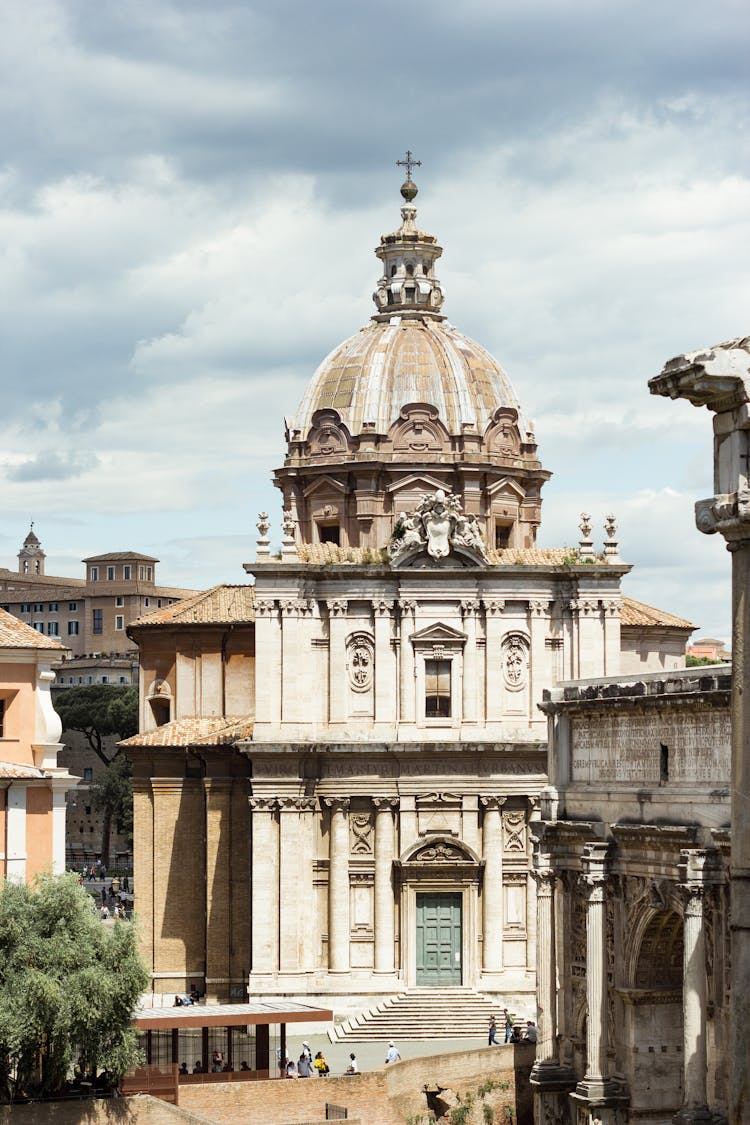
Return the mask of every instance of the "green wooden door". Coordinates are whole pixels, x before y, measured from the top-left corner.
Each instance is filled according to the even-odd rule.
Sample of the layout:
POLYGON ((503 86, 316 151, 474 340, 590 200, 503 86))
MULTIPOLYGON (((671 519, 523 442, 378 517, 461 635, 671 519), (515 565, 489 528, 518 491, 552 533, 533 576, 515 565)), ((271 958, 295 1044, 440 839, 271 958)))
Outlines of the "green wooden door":
POLYGON ((434 986, 460 985, 462 981, 462 898, 461 894, 418 893, 416 897, 417 903, 416 964, 416 982, 418 986, 434 986))

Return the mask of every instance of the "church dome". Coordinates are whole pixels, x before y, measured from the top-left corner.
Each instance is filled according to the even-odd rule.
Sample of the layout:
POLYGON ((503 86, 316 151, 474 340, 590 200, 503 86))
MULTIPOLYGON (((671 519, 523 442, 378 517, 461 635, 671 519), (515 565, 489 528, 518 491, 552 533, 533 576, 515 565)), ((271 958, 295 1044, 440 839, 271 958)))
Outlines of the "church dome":
POLYGON ((478 519, 487 542, 496 547, 532 547, 540 519, 540 489, 549 476, 539 463, 533 429, 525 418, 507 375, 489 352, 453 327, 442 312, 444 293, 435 268, 442 251, 434 235, 418 230, 414 202, 418 190, 411 179, 412 155, 407 153, 408 180, 402 187, 401 227, 382 236, 375 252, 383 267, 373 295, 376 311, 369 323, 332 350, 316 371, 294 416, 286 419, 287 450, 284 465, 273 474, 298 541, 379 548, 388 542, 399 512, 411 510, 427 492, 443 491, 459 499, 465 513, 478 519))
MULTIPOLYGON (((316 370, 291 427, 302 436, 309 435, 316 412, 334 410, 352 437, 365 431, 386 434, 408 404, 419 403, 431 405, 450 435, 461 435, 468 425, 483 435, 499 407, 509 407, 521 414, 521 408, 506 373, 486 350, 442 319, 433 317, 411 318, 394 317, 389 321, 375 320, 335 348, 316 370)), ((525 436, 529 425, 520 423, 525 436)))

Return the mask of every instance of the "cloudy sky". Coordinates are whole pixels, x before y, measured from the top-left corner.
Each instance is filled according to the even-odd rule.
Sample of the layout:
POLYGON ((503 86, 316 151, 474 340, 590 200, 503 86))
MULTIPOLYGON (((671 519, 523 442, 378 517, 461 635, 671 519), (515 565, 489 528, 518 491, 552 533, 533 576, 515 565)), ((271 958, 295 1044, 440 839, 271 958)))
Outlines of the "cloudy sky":
POLYGON ((322 356, 367 320, 379 264, 371 253, 381 233, 397 226, 401 175, 394 162, 409 146, 419 158, 419 223, 445 246, 440 272, 449 319, 499 357, 536 428, 543 464, 555 474, 544 492, 543 545, 574 544, 581 510, 592 513, 598 533, 609 511, 618 516, 622 555, 635 565, 625 592, 692 619, 703 634, 729 638, 729 558, 721 543, 694 530, 693 501, 712 494, 710 415, 648 395, 647 382, 673 354, 748 333, 750 214, 748 50, 750 27, 744 0, 421 0, 367 4, 351 0, 119 0, 5 0, 0 9, 0 292, 1 343, 0 565, 11 566, 31 518, 48 554, 49 573, 81 575, 80 558, 91 553, 132 547, 159 557, 162 582, 199 587, 246 580, 240 564, 253 558, 258 510, 281 516, 269 475, 283 458, 283 415, 292 413, 322 356))

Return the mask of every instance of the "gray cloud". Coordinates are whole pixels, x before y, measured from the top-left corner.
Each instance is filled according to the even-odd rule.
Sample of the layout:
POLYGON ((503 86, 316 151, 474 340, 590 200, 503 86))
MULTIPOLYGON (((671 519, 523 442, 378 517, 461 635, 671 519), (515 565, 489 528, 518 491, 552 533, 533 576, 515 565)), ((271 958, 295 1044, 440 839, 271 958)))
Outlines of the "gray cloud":
POLYGON ((65 481, 95 470, 100 462, 95 455, 85 452, 60 453, 46 452, 14 465, 6 465, 5 474, 8 481, 19 482, 65 481))

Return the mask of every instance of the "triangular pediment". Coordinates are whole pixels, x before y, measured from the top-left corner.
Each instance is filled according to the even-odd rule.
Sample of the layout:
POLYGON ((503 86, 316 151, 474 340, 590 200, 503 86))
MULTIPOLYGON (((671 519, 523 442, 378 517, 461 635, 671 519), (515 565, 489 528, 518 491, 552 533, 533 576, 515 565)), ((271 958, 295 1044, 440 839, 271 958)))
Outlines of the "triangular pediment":
POLYGON ((308 497, 320 489, 333 489, 342 493, 346 492, 346 485, 342 482, 329 475, 325 475, 315 479, 311 484, 306 487, 303 494, 308 497))
POLYGON ((412 474, 401 477, 387 486, 388 492, 395 492, 406 489, 413 490, 416 486, 423 490, 426 494, 431 493, 439 489, 445 489, 446 483, 443 478, 434 477, 423 473, 412 474))
POLYGON ((443 623, 439 622, 419 630, 410 636, 410 641, 417 643, 442 644, 449 643, 466 643, 467 635, 463 632, 443 623))
POLYGON ((520 501, 526 498, 526 491, 513 479, 509 477, 503 477, 503 478, 489 485, 487 489, 487 494, 493 497, 500 492, 515 492, 520 501))

